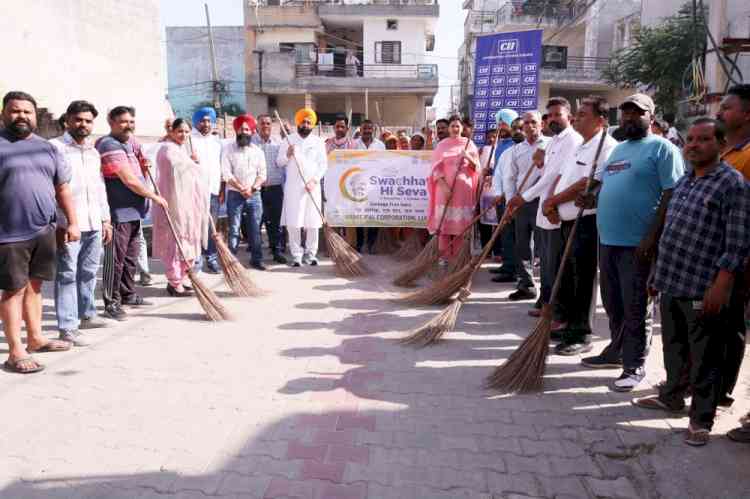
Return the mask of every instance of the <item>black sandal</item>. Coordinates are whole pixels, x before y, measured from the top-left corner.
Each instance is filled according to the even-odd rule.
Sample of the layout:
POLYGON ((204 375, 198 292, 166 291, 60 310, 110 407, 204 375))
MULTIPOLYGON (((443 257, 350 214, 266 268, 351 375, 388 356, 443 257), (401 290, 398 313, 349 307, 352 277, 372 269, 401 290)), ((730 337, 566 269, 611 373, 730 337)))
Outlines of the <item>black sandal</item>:
POLYGON ((168 283, 166 287, 166 290, 169 295, 173 297, 187 297, 191 295, 190 290, 189 292, 186 288, 185 290, 181 292, 177 290, 178 289, 172 286, 172 285, 168 283))

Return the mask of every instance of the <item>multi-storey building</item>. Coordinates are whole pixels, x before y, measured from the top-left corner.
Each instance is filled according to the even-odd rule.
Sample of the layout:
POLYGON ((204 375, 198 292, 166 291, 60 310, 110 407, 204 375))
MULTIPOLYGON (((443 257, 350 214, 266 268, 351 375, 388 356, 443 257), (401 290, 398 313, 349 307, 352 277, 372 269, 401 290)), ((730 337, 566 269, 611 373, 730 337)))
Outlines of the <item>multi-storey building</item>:
POLYGON ((468 113, 473 95, 473 78, 476 37, 493 33, 543 29, 543 42, 539 94, 539 104, 541 108, 550 96, 564 96, 573 103, 590 94, 604 95, 611 103, 616 103, 628 93, 614 88, 603 80, 601 72, 607 64, 614 45, 614 28, 617 20, 639 10, 641 1, 637 0, 608 0, 605 8, 601 8, 602 2, 575 0, 553 2, 546 0, 464 0, 463 7, 467 12, 464 25, 464 42, 459 49, 459 75, 462 112, 468 113))
POLYGON ((246 48, 245 52, 247 108, 253 114, 277 110, 283 118, 290 119, 295 110, 306 105, 315 108, 322 122, 331 123, 336 113, 351 113, 355 125, 366 116, 381 123, 392 125, 422 126, 425 121, 425 107, 431 105, 438 88, 437 66, 427 62, 428 54, 434 47, 434 31, 439 12, 438 0, 249 0, 245 4, 246 48))

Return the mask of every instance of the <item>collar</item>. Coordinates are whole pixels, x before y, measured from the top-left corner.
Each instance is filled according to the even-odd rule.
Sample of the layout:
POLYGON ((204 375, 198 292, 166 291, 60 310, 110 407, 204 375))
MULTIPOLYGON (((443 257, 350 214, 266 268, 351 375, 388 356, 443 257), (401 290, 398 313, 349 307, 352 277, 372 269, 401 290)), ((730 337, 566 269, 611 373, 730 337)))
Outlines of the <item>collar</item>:
POLYGON ((750 137, 747 138, 747 139, 737 144, 728 150, 722 153, 722 157, 732 152, 742 151, 744 149, 749 146, 750 146, 750 137))
POLYGON ((92 149, 94 146, 93 140, 89 137, 85 138, 82 145, 77 143, 67 131, 62 135, 62 140, 65 145, 83 149, 85 150, 92 149))
MULTIPOLYGON (((722 160, 720 160, 717 165, 717 166, 713 168, 710 172, 699 178, 702 179, 707 179, 715 176, 723 172, 727 168, 731 168, 727 163, 722 160)), ((687 176, 693 179, 697 179, 694 168, 691 168, 687 176)))

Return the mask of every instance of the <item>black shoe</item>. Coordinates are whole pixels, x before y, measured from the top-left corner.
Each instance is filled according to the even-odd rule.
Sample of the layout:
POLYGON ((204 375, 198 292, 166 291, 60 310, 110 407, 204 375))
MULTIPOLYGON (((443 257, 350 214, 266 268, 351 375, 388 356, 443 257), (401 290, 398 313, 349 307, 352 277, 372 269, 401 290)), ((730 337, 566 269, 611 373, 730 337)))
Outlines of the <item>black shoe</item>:
POLYGON ((122 305, 125 305, 133 307, 151 306, 153 303, 145 300, 139 295, 135 295, 128 300, 123 300, 122 305))
POLYGON ((103 315, 106 317, 119 321, 123 321, 127 319, 127 314, 119 305, 115 304, 110 305, 105 307, 103 315))
POLYGON ((153 280, 150 274, 146 273, 141 273, 140 279, 139 282, 140 285, 146 287, 150 286, 153 284, 153 280))
POLYGON ((557 345, 554 350, 557 355, 566 356, 572 356, 588 352, 592 350, 593 346, 590 341, 584 340, 575 340, 575 342, 564 342, 557 345))
POLYGON ((219 274, 221 273, 221 269, 219 267, 216 263, 207 263, 205 268, 205 272, 209 274, 219 274))
POLYGON ((309 263, 310 266, 318 266, 318 262, 317 259, 311 259, 309 263))
POLYGON ((501 266, 497 266, 499 267, 496 267, 489 269, 489 273, 494 274, 509 274, 506 269, 505 269, 501 266))
POLYGON ((613 361, 605 358, 600 355, 588 357, 581 359, 581 364, 586 367, 597 369, 615 369, 613 368, 622 369, 623 364, 621 360, 617 360, 613 361))
POLYGON ((262 264, 264 263, 261 262, 253 262, 255 263, 251 263, 251 267, 255 269, 260 271, 264 271, 268 269, 262 264))
POLYGON ((274 263, 275 262, 281 264, 286 264, 288 261, 286 257, 281 254, 277 253, 276 252, 273 256, 274 263))
POLYGON ((563 330, 557 329, 559 330, 555 330, 551 331, 550 336, 550 340, 554 342, 562 342, 564 339, 564 330, 563 330))
POLYGON ((192 293, 186 289, 182 292, 178 291, 175 287, 168 283, 166 287, 167 294, 173 297, 184 297, 191 296, 192 293))
POLYGON ((519 301, 526 300, 535 299, 537 296, 536 292, 525 288, 522 288, 517 290, 509 295, 509 299, 512 301, 519 301))
POLYGON ((301 263, 297 261, 293 261, 295 262, 292 262, 291 266, 296 268, 301 267, 301 263))
POLYGON ((492 282, 501 283, 514 283, 518 280, 517 279, 516 277, 510 274, 500 274, 492 279, 491 278, 492 282))

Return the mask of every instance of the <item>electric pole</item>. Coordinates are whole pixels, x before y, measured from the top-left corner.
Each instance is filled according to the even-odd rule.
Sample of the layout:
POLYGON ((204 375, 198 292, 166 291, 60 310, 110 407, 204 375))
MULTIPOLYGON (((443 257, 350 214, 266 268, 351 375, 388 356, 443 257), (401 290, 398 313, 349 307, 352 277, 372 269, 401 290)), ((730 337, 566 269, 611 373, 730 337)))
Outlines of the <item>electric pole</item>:
POLYGON ((208 3, 204 4, 206 17, 208 35, 212 76, 212 82, 213 105, 218 115, 222 115, 222 110, 221 95, 224 90, 222 83, 219 80, 216 62, 215 48, 209 12, 208 3))

